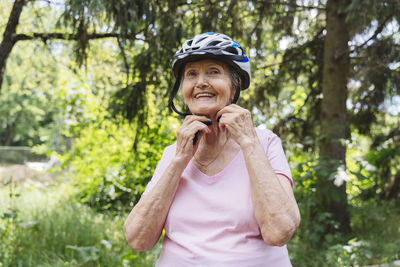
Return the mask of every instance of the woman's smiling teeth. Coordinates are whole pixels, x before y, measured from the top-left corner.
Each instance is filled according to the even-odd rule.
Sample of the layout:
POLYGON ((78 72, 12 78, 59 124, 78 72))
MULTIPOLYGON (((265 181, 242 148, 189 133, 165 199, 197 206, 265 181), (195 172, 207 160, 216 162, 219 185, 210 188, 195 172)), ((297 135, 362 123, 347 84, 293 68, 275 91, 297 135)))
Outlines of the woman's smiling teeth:
POLYGON ((198 93, 200 94, 196 94, 195 97, 197 99, 204 97, 208 97, 207 98, 215 96, 215 94, 209 93, 198 93))

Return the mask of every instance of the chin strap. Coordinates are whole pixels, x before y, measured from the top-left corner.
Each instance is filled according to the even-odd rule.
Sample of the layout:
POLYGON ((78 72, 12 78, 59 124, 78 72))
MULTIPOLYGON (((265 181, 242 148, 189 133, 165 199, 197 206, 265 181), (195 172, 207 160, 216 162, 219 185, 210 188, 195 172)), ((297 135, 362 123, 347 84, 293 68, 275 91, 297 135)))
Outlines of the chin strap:
POLYGON ((236 104, 237 101, 240 95, 240 90, 241 92, 240 88, 237 88, 235 93, 234 98, 231 103, 232 104, 236 104))
MULTIPOLYGON (((176 107, 175 106, 173 101, 175 97, 178 92, 180 85, 180 79, 176 79, 175 83, 170 96, 169 101, 169 108, 171 109, 179 115, 185 117, 188 115, 192 115, 189 113, 185 113, 178 111, 176 107)), ((177 76, 180 77, 181 77, 181 75, 177 76)))

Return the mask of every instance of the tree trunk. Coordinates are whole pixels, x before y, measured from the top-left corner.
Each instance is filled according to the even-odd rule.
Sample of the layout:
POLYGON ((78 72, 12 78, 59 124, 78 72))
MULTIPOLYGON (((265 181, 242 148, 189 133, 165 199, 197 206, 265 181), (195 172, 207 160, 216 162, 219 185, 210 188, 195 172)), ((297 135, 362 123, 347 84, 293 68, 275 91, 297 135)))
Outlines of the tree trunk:
POLYGON ((2 86, 3 78, 5 73, 6 65, 7 60, 16 42, 15 35, 17 27, 19 23, 19 19, 23 8, 29 0, 15 0, 9 18, 6 28, 3 34, 3 39, 0 45, 0 93, 2 86))
POLYGON ((346 116, 347 84, 349 72, 349 58, 348 45, 349 37, 348 28, 345 21, 346 17, 345 11, 348 4, 348 0, 330 0, 327 2, 326 35, 324 45, 323 88, 323 96, 321 104, 321 130, 320 159, 320 163, 323 170, 319 174, 318 191, 324 209, 332 214, 332 219, 338 223, 339 230, 332 226, 326 231, 332 233, 338 230, 344 233, 350 233, 350 220, 348 209, 346 190, 346 182, 340 178, 338 171, 340 167, 345 168, 345 162, 346 148, 343 141, 346 139, 346 131, 347 125, 346 116))
POLYGON ((12 132, 13 126, 9 125, 10 124, 7 124, 5 134, 6 138, 5 141, 4 146, 9 146, 11 145, 12 137, 12 132))

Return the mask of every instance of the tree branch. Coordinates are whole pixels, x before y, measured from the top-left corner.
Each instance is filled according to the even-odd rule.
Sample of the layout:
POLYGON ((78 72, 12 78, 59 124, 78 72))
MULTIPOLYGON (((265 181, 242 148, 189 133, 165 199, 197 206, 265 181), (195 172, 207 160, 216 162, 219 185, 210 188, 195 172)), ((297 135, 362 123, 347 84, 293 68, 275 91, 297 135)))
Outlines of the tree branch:
POLYGON ((17 28, 22 10, 29 0, 15 0, 8 20, 7 25, 3 34, 3 39, 0 45, 0 91, 6 66, 6 62, 9 55, 12 49, 15 44, 15 42, 12 37, 15 33, 17 28))
POLYGON ((360 45, 356 46, 355 48, 350 51, 350 53, 354 52, 362 48, 370 42, 370 41, 375 39, 378 35, 379 34, 383 31, 385 27, 387 22, 393 17, 395 13, 393 12, 388 16, 383 20, 383 21, 377 28, 374 32, 372 36, 360 45))
POLYGON ((258 3, 270 5, 276 5, 287 6, 302 9, 311 9, 311 10, 315 9, 325 11, 326 9, 325 7, 321 6, 310 6, 288 3, 281 2, 277 1, 265 1, 259 0, 261 1, 257 1, 258 3))
MULTIPOLYGON (((34 32, 36 33, 20 34, 14 34, 12 37, 15 42, 20 41, 26 40, 41 39, 44 41, 48 40, 52 40, 56 39, 61 40, 79 40, 79 35, 75 34, 67 33, 40 33, 34 32)), ((121 34, 115 33, 93 33, 87 35, 87 39, 92 39, 113 38, 124 37, 124 38, 132 40, 139 40, 146 41, 146 40, 139 38, 135 36, 122 36, 121 34)))
POLYGON ((127 84, 129 84, 130 76, 130 68, 128 62, 128 61, 123 44, 121 42, 120 38, 117 37, 118 46, 119 46, 123 60, 126 70, 127 80, 127 84))
POLYGON ((31 0, 29 1, 36 2, 45 2, 49 4, 50 5, 65 6, 66 6, 66 3, 64 2, 60 2, 48 0, 31 0))
POLYGON ((293 54, 290 58, 286 60, 282 60, 281 62, 274 63, 267 65, 262 66, 259 68, 267 69, 265 68, 270 68, 278 65, 281 66, 281 65, 286 63, 293 62, 296 58, 297 56, 301 54, 303 50, 309 47, 316 41, 317 41, 318 37, 322 34, 325 29, 326 28, 321 28, 319 32, 313 37, 313 39, 305 43, 299 47, 297 47, 297 52, 293 54))

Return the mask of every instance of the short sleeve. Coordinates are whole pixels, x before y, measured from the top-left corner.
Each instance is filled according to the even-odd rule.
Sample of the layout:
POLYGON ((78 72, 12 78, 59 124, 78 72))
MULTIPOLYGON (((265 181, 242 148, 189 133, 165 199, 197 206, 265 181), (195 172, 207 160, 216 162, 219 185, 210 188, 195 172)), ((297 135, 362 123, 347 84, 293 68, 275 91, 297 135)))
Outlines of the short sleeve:
POLYGON ((290 182, 293 188, 293 183, 291 171, 284 152, 280 138, 270 130, 263 130, 257 129, 258 135, 271 166, 276 174, 284 175, 290 182))
POLYGON ((174 144, 165 148, 162 156, 156 167, 151 180, 150 181, 147 185, 145 190, 143 193, 143 195, 147 194, 157 183, 166 169, 170 163, 175 153, 176 149, 176 143, 174 143, 174 144))

